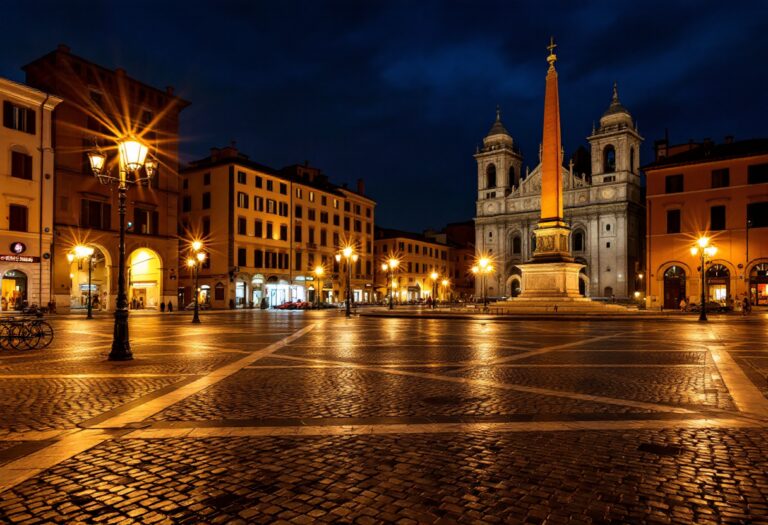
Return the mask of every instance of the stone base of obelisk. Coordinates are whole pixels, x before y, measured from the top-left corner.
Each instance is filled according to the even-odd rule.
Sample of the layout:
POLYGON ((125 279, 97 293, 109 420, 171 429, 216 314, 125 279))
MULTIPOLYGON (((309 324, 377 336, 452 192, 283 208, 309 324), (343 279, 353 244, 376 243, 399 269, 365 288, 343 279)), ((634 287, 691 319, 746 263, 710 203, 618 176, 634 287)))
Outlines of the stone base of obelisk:
POLYGON ((574 262, 569 249, 569 241, 570 229, 558 219, 551 221, 541 221, 539 227, 534 232, 536 236, 536 248, 532 262, 516 265, 522 271, 522 290, 520 296, 492 304, 489 310, 496 314, 563 313, 628 314, 629 310, 623 306, 592 301, 579 293, 579 274, 584 265, 574 262))
POLYGON ((534 262, 517 266, 522 271, 522 293, 516 298, 521 300, 552 299, 576 299, 583 300, 584 298, 579 292, 579 273, 584 265, 571 262, 534 262))

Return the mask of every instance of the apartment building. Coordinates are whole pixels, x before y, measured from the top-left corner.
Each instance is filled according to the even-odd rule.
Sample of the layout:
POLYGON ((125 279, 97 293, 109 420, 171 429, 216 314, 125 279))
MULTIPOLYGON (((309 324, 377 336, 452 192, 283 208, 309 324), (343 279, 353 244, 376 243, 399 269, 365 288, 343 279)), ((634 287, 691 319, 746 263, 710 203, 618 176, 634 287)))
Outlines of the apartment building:
POLYGON ((0 107, 3 125, 0 129, 0 226, 0 310, 19 310, 27 303, 45 306, 50 301, 51 257, 53 234, 53 177, 54 157, 51 132, 52 113, 61 100, 55 96, 0 77, 0 107))
POLYGON ((682 299, 698 303, 701 292, 701 258, 691 253, 691 249, 700 237, 707 237, 717 251, 704 265, 706 290, 709 300, 723 302, 735 301, 749 295, 753 304, 768 305, 768 139, 735 141, 727 136, 724 143, 716 144, 710 141, 671 147, 666 140, 656 142, 656 160, 645 168, 647 179, 647 303, 650 308, 677 309, 682 299))
MULTIPOLYGON (((373 299, 373 231, 375 202, 365 195, 361 182, 356 191, 333 184, 316 168, 306 165, 295 165, 277 170, 253 161, 234 147, 212 148, 209 157, 193 162, 182 171, 181 254, 183 259, 190 239, 201 239, 208 258, 200 270, 200 301, 214 308, 231 308, 277 306, 289 301, 342 302, 346 294, 346 264, 336 262, 335 255, 345 246, 352 245, 359 259, 351 265, 351 287, 355 302, 367 302, 373 299), (321 277, 317 272, 318 267, 324 268, 321 277)), ((182 274, 180 293, 187 304, 193 300, 193 288, 191 271, 182 274)))
POLYGON ((75 245, 84 244, 94 249, 90 290, 100 308, 113 309, 116 305, 119 239, 118 207, 113 189, 99 183, 92 173, 86 153, 98 144, 108 155, 107 165, 116 171, 116 140, 127 135, 136 135, 147 144, 160 166, 149 185, 134 185, 128 189, 127 220, 130 224, 126 236, 127 288, 129 303, 157 309, 161 303, 176 301, 177 292, 178 246, 177 239, 179 182, 178 171, 178 138, 179 114, 189 103, 174 95, 173 88, 157 89, 129 76, 123 68, 109 69, 72 54, 68 46, 60 46, 55 50, 23 67, 28 85, 54 94, 64 100, 55 108, 53 124, 53 144, 56 150, 54 176, 53 248, 51 253, 53 268, 52 287, 58 310, 85 309, 89 290, 87 264, 67 258, 75 245))
POLYGON ((441 299, 449 299, 454 296, 454 290, 456 270, 451 257, 449 257, 450 247, 420 234, 391 229, 377 228, 375 236, 374 256, 376 261, 376 286, 380 301, 388 296, 388 272, 382 270, 381 265, 393 257, 400 260, 390 285, 393 289, 393 296, 397 302, 412 302, 434 297, 435 281, 430 277, 433 272, 438 273, 437 286, 437 297, 441 299), (451 283, 447 286, 442 286, 443 279, 451 283))

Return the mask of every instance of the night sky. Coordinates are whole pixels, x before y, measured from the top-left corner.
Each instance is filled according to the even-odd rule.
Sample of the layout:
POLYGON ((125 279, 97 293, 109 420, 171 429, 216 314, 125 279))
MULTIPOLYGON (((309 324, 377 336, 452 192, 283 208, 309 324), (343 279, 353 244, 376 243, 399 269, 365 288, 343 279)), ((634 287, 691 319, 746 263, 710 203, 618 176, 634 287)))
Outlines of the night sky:
POLYGON ((161 88, 169 84, 193 104, 182 113, 182 160, 206 157, 209 148, 234 142, 255 161, 275 167, 308 161, 338 183, 365 179, 367 193, 378 201, 377 224, 415 231, 473 218, 477 182, 473 153, 494 120, 496 104, 502 107, 502 121, 523 150, 526 165, 535 166, 541 134, 546 48, 550 35, 556 37, 564 148, 568 156, 581 145, 609 103, 612 83, 618 81, 622 103, 631 111, 645 140, 642 161, 651 161, 653 141, 668 131, 672 143, 710 137, 719 143, 729 133, 740 139, 768 136, 768 1, 742 2, 554 2, 409 1, 303 2, 178 2, 16 2, 3 1, 0 36, 0 75, 23 82, 21 66, 66 42, 73 53, 110 68, 124 67, 130 76, 161 88))

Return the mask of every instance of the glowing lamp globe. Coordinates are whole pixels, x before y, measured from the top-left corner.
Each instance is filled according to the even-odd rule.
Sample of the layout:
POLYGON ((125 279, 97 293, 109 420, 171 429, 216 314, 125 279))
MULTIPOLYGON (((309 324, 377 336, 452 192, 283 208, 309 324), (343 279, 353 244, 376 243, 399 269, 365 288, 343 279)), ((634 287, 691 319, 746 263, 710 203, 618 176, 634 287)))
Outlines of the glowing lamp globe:
POLYGON ((148 151, 147 146, 134 138, 129 138, 122 141, 118 144, 118 148, 120 157, 120 164, 126 171, 135 172, 144 166, 148 151))

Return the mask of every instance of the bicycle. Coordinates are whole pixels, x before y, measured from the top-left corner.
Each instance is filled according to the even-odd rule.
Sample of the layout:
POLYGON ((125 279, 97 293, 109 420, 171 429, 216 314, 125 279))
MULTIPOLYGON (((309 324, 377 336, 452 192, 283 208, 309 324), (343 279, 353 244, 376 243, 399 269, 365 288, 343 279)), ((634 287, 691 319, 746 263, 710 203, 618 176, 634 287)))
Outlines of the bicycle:
POLYGON ((33 319, 24 319, 8 318, 10 319, 0 321, 0 347, 7 349, 27 350, 32 349, 43 349, 49 346, 53 340, 54 334, 52 326, 47 322, 39 318, 33 319))

